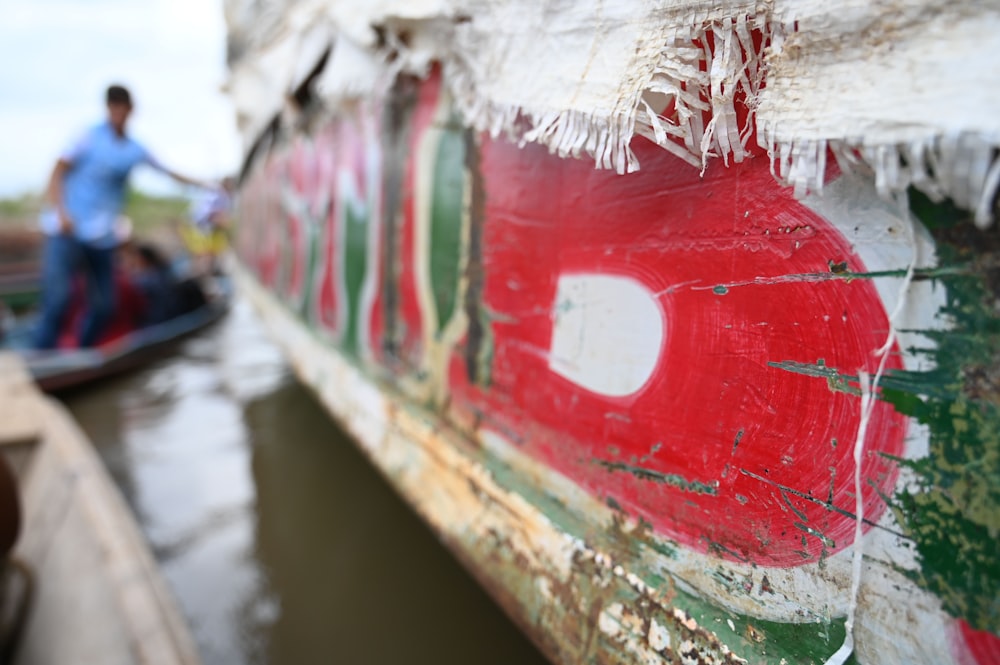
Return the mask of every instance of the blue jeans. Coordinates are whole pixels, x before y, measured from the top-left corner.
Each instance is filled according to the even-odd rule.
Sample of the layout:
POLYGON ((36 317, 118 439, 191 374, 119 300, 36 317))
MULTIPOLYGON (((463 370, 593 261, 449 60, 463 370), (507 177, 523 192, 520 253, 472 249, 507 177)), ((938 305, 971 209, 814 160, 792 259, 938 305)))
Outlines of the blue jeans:
POLYGON ((35 338, 35 347, 42 349, 54 348, 57 344, 64 325, 72 294, 73 278, 82 268, 87 284, 86 308, 79 333, 79 346, 93 346, 113 315, 115 303, 114 276, 114 248, 95 247, 82 242, 72 236, 60 234, 47 237, 43 248, 42 265, 43 290, 42 297, 42 312, 35 338))

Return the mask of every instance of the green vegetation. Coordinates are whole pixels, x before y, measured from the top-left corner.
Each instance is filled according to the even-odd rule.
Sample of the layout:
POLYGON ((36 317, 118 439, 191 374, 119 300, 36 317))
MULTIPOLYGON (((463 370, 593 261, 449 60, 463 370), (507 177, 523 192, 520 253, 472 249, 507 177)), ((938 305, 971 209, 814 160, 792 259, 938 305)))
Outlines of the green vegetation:
POLYGON ((125 214, 133 221, 135 231, 142 234, 169 226, 174 223, 184 221, 189 213, 190 203, 187 199, 180 197, 160 197, 148 195, 131 189, 126 198, 125 214))
MULTIPOLYGON (((180 197, 162 197, 149 195, 135 190, 130 190, 127 195, 124 213, 131 218, 136 232, 142 234, 168 227, 171 223, 185 219, 189 211, 190 203, 187 199, 180 197)), ((41 196, 36 194, 25 194, 14 198, 0 199, 0 228, 34 228, 38 214, 43 204, 41 196)))
POLYGON ((33 227, 36 222, 37 216, 41 206, 41 196, 30 194, 24 194, 15 198, 0 199, 0 228, 14 228, 33 227))

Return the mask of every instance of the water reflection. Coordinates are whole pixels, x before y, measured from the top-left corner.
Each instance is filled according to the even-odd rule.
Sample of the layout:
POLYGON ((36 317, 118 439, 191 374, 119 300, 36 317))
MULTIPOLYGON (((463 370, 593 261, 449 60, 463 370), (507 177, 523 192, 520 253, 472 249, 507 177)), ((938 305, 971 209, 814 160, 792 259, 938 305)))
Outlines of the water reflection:
POLYGON ((179 354, 145 370, 67 397, 67 403, 94 442, 136 513, 191 624, 206 665, 265 663, 273 665, 323 663, 540 663, 545 662, 390 489, 303 388, 294 382, 275 347, 267 342, 248 307, 239 303, 228 319, 212 331, 188 342, 179 354))

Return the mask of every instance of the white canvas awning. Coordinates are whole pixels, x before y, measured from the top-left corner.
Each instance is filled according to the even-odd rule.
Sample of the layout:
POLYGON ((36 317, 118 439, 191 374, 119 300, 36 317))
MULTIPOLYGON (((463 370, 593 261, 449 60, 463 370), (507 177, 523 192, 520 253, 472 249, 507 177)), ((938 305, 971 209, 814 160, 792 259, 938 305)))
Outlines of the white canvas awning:
POLYGON ((369 94, 401 70, 425 68, 428 61, 441 61, 446 83, 467 123, 478 129, 544 145, 561 155, 590 155, 598 166, 624 173, 641 167, 628 147, 633 135, 642 134, 700 169, 709 159, 741 160, 755 126, 756 140, 770 151, 777 176, 802 194, 821 188, 829 148, 845 167, 871 170, 880 190, 888 196, 914 185, 936 198, 948 196, 986 225, 1000 177, 1000 88, 1000 4, 970 0, 847 1, 649 0, 380 0, 363 3, 332 0, 227 0, 232 41, 246 46, 233 66, 231 86, 247 146, 268 123, 317 49, 303 44, 345 42, 332 57, 322 80, 322 94, 330 99, 369 94), (736 111, 742 97, 753 112, 742 122, 736 111))

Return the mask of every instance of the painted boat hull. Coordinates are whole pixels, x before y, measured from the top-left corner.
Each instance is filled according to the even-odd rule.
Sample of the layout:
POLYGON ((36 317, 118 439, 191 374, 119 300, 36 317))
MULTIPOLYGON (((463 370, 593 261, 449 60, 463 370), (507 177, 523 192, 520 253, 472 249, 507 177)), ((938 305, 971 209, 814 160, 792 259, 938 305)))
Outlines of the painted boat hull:
POLYGON ((982 304, 983 272, 964 264, 970 247, 946 232, 933 237, 910 211, 879 199, 871 182, 836 173, 823 192, 798 200, 774 182, 764 154, 734 165, 711 163, 704 174, 637 138, 632 143, 644 170, 626 177, 593 170, 592 164, 469 132, 458 123, 435 75, 424 81, 401 78, 387 98, 361 103, 309 133, 277 142, 251 166, 243 185, 237 251, 243 263, 239 281, 306 382, 394 485, 554 662, 826 662, 850 636, 858 663, 1000 663, 995 607, 997 544, 990 530, 1000 514, 978 460, 997 458, 997 443, 987 433, 998 416, 985 392, 970 395, 957 377, 979 365, 967 353, 992 349, 997 316, 982 304), (943 468, 960 469, 981 503, 957 499, 943 468), (981 415, 981 428, 967 436, 969 409, 981 415))

